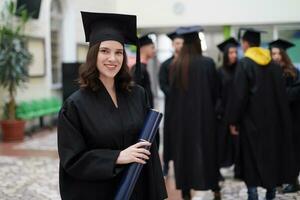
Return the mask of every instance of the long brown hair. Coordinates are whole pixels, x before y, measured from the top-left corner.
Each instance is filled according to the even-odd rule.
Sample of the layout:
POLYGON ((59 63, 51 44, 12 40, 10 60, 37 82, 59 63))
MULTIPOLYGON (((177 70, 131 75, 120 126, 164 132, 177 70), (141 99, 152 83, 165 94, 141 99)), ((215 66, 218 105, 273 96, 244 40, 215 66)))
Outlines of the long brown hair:
POLYGON ((235 63, 231 64, 230 65, 229 58, 229 54, 230 48, 236 48, 236 52, 237 51, 237 47, 233 46, 226 48, 225 49, 223 55, 223 60, 222 67, 227 70, 234 70, 235 67, 238 61, 238 59, 236 59, 235 63))
MULTIPOLYGON (((94 91, 96 91, 100 89, 100 82, 99 77, 100 73, 97 67, 97 59, 99 50, 100 42, 89 48, 86 59, 86 62, 80 66, 79 73, 79 78, 78 83, 79 81, 80 88, 88 88, 94 91)), ((123 56, 124 54, 123 62, 120 70, 117 75, 116 74, 115 81, 116 89, 120 89, 122 91, 130 91, 130 87, 132 86, 132 78, 129 72, 129 69, 127 63, 127 58, 126 53, 124 48, 123 56)))
POLYGON ((183 46, 178 56, 173 62, 170 67, 170 74, 169 78, 171 84, 176 84, 180 89, 185 90, 186 90, 188 86, 189 74, 189 64, 190 66, 192 60, 197 56, 202 55, 202 51, 201 46, 200 39, 197 40, 191 43, 186 43, 184 42, 183 46))
POLYGON ((289 76, 293 78, 294 79, 296 79, 297 73, 296 69, 292 62, 290 58, 287 54, 286 51, 280 48, 279 48, 282 59, 283 66, 282 64, 282 66, 283 72, 285 76, 289 76))

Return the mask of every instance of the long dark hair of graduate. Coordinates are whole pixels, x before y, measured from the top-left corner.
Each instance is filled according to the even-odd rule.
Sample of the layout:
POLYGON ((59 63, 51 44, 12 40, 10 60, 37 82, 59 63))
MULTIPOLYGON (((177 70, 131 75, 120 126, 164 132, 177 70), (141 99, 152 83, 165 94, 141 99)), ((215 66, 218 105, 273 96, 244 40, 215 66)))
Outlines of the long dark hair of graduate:
POLYGON ((296 79, 297 73, 296 69, 291 60, 287 54, 286 51, 280 48, 279 48, 282 59, 283 66, 281 66, 283 70, 283 72, 285 76, 289 76, 293 78, 294 79, 296 79))
POLYGON ((189 66, 194 58, 202 55, 202 50, 201 46, 200 39, 198 39, 191 43, 184 43, 182 48, 178 56, 171 65, 169 78, 171 85, 176 84, 177 87, 185 91, 188 87, 189 77, 189 66))
MULTIPOLYGON (((223 67, 228 70, 234 70, 234 66, 235 67, 237 63, 237 59, 236 62, 230 65, 229 62, 229 49, 233 47, 228 47, 230 48, 226 48, 224 51, 223 56, 223 60, 222 67, 223 67)), ((235 46, 234 48, 236 48, 235 46)))
MULTIPOLYGON (((100 42, 89 48, 86 59, 86 62, 80 66, 79 73, 79 78, 78 83, 79 81, 80 88, 88 88, 94 91, 96 91, 100 89, 99 71, 97 68, 97 59, 99 50, 100 42)), ((123 56, 124 54, 123 63, 120 70, 117 75, 116 74, 115 81, 116 89, 120 89, 122 91, 130 91, 130 87, 132 86, 132 78, 129 72, 129 69, 127 63, 127 58, 126 53, 124 48, 123 56)))

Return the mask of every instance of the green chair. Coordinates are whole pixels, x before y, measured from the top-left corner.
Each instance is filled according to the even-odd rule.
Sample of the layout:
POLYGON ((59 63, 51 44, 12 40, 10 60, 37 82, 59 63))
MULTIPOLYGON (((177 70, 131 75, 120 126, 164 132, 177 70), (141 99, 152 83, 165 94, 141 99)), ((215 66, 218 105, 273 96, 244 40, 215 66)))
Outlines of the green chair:
POLYGON ((30 120, 34 118, 35 116, 35 114, 30 103, 28 102, 22 102, 17 106, 16 113, 16 117, 19 119, 26 120, 30 120))

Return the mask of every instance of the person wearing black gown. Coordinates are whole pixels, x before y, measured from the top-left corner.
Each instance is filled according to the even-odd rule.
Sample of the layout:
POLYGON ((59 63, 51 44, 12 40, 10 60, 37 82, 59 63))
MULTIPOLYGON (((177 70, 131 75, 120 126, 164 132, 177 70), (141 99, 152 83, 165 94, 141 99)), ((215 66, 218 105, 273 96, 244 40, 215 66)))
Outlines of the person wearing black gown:
POLYGON ((215 191, 215 199, 220 199, 218 182, 219 174, 218 170, 217 149, 216 120, 215 106, 218 94, 217 73, 214 61, 210 58, 202 55, 201 44, 198 34, 201 30, 200 27, 183 27, 176 32, 184 36, 184 43, 177 59, 170 69, 171 85, 169 99, 168 109, 170 113, 166 124, 170 127, 170 131, 174 137, 173 153, 176 184, 177 189, 181 189, 183 198, 186 199, 191 199, 190 189, 201 190, 209 190, 211 189, 215 191))
MULTIPOLYGON (((169 33, 166 35, 172 40, 172 44, 174 51, 173 55, 161 64, 161 66, 159 72, 159 79, 160 87, 163 92, 165 96, 165 104, 164 121, 169 117, 169 113, 167 109, 168 105, 169 92, 170 88, 169 79, 169 74, 170 66, 177 57, 183 44, 183 39, 181 35, 176 34, 176 31, 169 33)), ((169 167, 169 163, 172 159, 171 145, 175 145, 171 142, 172 140, 172 134, 167 127, 165 121, 164 123, 163 136, 164 136, 163 143, 163 170, 164 176, 168 176, 169 167)))
POLYGON ((225 167, 229 167, 235 164, 235 177, 238 177, 238 151, 238 136, 232 135, 229 130, 228 120, 227 116, 229 111, 229 103, 231 98, 234 98, 232 94, 233 80, 236 67, 238 60, 237 55, 237 48, 239 44, 235 38, 231 37, 216 46, 220 49, 219 50, 223 53, 223 60, 222 66, 218 68, 219 85, 220 89, 216 108, 218 120, 218 155, 220 168, 225 167))
POLYGON ((124 44, 136 44, 136 16, 126 15, 82 12, 82 17, 86 38, 90 45, 85 64, 81 66, 79 77, 80 89, 70 96, 64 103, 59 113, 58 128, 58 151, 60 160, 59 177, 60 194, 63 200, 105 200, 113 199, 119 186, 124 171, 130 163, 140 163, 144 165, 133 192, 131 199, 139 200, 143 199, 154 200, 167 198, 161 166, 156 145, 152 145, 150 152, 143 147, 151 145, 147 142, 137 142, 138 136, 149 108, 147 97, 143 88, 132 84, 125 53, 124 44))
MULTIPOLYGON (((148 36, 151 34, 146 34, 140 37, 139 36, 140 56, 140 70, 137 70, 136 65, 132 66, 133 76, 135 83, 143 87, 145 90, 148 96, 150 103, 150 107, 154 109, 154 100, 153 93, 151 87, 151 78, 147 68, 147 64, 151 58, 152 59, 155 55, 156 53, 155 46, 152 39, 148 36)), ((156 136, 156 143, 159 148, 160 141, 159 130, 156 136)))
POLYGON ((286 185, 283 189, 283 193, 290 193, 299 191, 300 188, 299 185, 298 177, 300 169, 300 80, 299 71, 295 68, 290 59, 286 51, 290 48, 296 45, 288 41, 282 39, 278 39, 269 43, 269 47, 271 51, 271 55, 273 60, 280 65, 283 71, 283 75, 289 100, 289 103, 292 116, 293 130, 293 139, 294 143, 297 169, 298 172, 293 183, 286 185))
POLYGON ((136 83, 143 87, 146 91, 149 97, 150 102, 150 106, 153 108, 154 107, 154 103, 153 94, 151 87, 151 80, 150 75, 147 68, 147 64, 151 58, 152 59, 154 57, 156 52, 154 44, 152 40, 149 36, 149 34, 145 34, 147 35, 144 35, 139 38, 140 51, 141 71, 141 78, 140 75, 136 73, 139 72, 136 68, 137 67, 133 66, 134 74, 134 79, 136 83))
POLYGON ((275 198, 276 192, 275 188, 280 185, 291 181, 295 176, 295 168, 292 141, 292 128, 288 103, 280 66, 271 61, 271 57, 269 51, 260 47, 261 37, 261 31, 250 28, 248 29, 240 29, 239 33, 244 31, 242 39, 242 47, 245 53, 243 58, 240 60, 236 69, 234 81, 234 97, 230 103, 230 111, 229 118, 230 130, 232 134, 239 134, 241 155, 240 167, 242 180, 245 181, 248 191, 248 200, 258 200, 257 186, 260 186, 267 189, 266 195, 266 199, 270 200, 275 198))

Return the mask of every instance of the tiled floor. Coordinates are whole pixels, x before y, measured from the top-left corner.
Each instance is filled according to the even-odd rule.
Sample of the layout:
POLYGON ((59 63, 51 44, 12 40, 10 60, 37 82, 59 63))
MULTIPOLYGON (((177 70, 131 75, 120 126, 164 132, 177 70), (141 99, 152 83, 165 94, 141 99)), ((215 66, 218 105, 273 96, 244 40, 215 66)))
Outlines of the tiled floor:
MULTIPOLYGON (((58 179, 58 159, 56 143, 56 130, 47 130, 35 135, 31 138, 27 138, 24 143, 0 143, 0 199, 3 200, 59 200, 58 179)), ((246 190, 245 185, 241 182, 233 180, 229 178, 222 185, 222 200, 246 200, 246 190)), ((169 175, 166 179, 166 184, 170 200, 180 200, 180 191, 175 189, 175 183, 172 166, 169 175)), ((193 200, 207 200, 212 199, 212 192, 207 192, 193 191, 193 200)), ((300 200, 300 194, 281 195, 277 195, 277 199, 284 200, 300 200)), ((224 170, 222 171, 227 177, 231 176, 231 170, 224 170)), ((264 189, 259 189, 261 199, 263 199, 264 189)))

